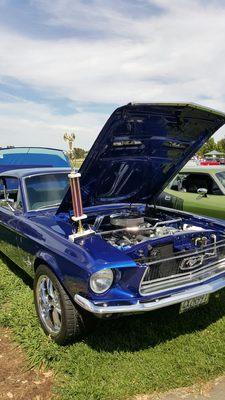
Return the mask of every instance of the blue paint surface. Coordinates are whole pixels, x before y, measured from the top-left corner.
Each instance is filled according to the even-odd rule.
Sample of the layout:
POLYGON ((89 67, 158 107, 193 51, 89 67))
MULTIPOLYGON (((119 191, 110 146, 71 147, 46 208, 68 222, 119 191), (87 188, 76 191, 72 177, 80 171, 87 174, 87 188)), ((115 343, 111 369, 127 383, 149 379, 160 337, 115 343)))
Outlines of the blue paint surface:
POLYGON ((65 153, 61 150, 49 148, 21 147, 16 147, 14 148, 0 148, 0 171, 7 171, 17 169, 22 169, 34 167, 58 167, 65 168, 70 166, 69 160, 65 153))
MULTIPOLYGON (((225 122, 225 115, 192 105, 163 106, 159 105, 128 105, 115 111, 101 132, 82 167, 82 190, 86 206, 85 211, 88 217, 84 224, 93 223, 97 215, 110 215, 119 211, 128 211, 132 206, 132 210, 144 214, 147 200, 153 199, 155 195, 182 166, 186 161, 202 144, 209 136, 225 122), (131 141, 126 145, 114 145, 120 141, 131 141), (132 141, 141 142, 132 145, 132 141)), ((71 219, 71 198, 67 195, 60 208, 29 212, 27 208, 25 178, 32 174, 41 174, 67 171, 67 169, 29 169, 11 170, 10 175, 18 179, 22 202, 22 209, 12 210, 8 207, 0 207, 0 243, 2 251, 29 274, 34 276, 37 263, 47 263, 58 278, 72 300, 77 293, 93 301, 101 301, 108 304, 131 304, 144 298, 139 292, 140 283, 147 266, 137 260, 140 248, 145 252, 147 244, 154 244, 152 239, 130 247, 118 248, 112 245, 98 233, 71 241, 69 237, 73 230, 71 219), (89 281, 91 274, 105 268, 112 268, 115 274, 114 283, 106 293, 97 296, 90 290, 89 281)), ((225 222, 209 218, 201 218, 188 213, 157 207, 157 211, 160 215, 162 221, 181 217, 183 222, 205 228, 209 232, 214 231, 219 239, 223 240, 225 232, 225 222)), ((155 245, 174 242, 175 252, 194 248, 191 235, 184 235, 180 238, 169 234, 165 237, 159 237, 154 241, 155 245)), ((145 301, 175 293, 179 289, 173 288, 159 294, 144 296, 145 301)), ((218 276, 207 280, 217 280, 218 276)), ((7 171, 0 176, 7 176, 7 171)), ((197 283, 189 287, 201 285, 197 283)))
MULTIPOLYGON (((129 104, 115 110, 106 123, 89 152, 80 169, 81 177, 82 196, 85 206, 125 202, 129 203, 136 202, 151 202, 166 187, 168 183, 212 134, 224 124, 225 120, 224 114, 213 112, 206 108, 191 104, 129 104)), ((69 190, 59 211, 68 211, 71 206, 71 194, 69 190)))

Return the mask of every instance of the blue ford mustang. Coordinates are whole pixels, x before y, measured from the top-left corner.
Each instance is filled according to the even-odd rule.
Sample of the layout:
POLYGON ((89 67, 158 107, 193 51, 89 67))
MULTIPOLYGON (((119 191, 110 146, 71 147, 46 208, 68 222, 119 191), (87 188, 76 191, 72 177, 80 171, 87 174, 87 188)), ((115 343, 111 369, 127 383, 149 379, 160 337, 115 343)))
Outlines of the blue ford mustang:
POLYGON ((208 302, 209 294, 225 287, 225 222, 161 207, 155 205, 155 199, 188 160, 216 130, 225 123, 225 114, 193 104, 129 104, 116 110, 106 123, 81 168, 81 187, 83 203, 87 217, 84 221, 85 228, 91 228, 92 233, 86 236, 78 237, 71 235, 77 226, 72 217, 73 211, 67 168, 49 168, 21 169, 5 171, 0 174, 0 234, 1 250, 20 267, 34 278, 34 297, 36 310, 42 327, 57 343, 64 344, 82 334, 93 326, 96 316, 107 317, 148 311, 179 303, 181 312, 208 302))

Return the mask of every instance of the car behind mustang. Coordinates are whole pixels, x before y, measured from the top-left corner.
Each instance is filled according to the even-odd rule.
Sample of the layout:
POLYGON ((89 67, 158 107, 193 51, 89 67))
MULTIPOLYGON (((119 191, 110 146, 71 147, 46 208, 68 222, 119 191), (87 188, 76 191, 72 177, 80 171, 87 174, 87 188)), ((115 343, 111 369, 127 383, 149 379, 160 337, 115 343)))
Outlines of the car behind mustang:
POLYGON ((154 205, 159 193, 212 134, 225 123, 225 114, 193 104, 129 104, 116 110, 106 123, 81 168, 81 187, 83 203, 87 217, 83 224, 93 232, 81 237, 71 235, 78 228, 72 218, 73 210, 68 177, 69 169, 39 168, 4 171, 0 176, 0 234, 1 250, 21 268, 34 278, 34 297, 37 314, 44 332, 61 345, 78 337, 93 326, 96 316, 109 317, 148 311, 179 303, 181 312, 208 302, 210 294, 225 287, 225 222, 224 222, 154 205))
POLYGON ((157 201, 159 205, 195 213, 199 215, 204 215, 220 219, 225 219, 225 169, 223 165, 219 167, 193 167, 195 168, 184 167, 169 185, 160 195, 157 201))

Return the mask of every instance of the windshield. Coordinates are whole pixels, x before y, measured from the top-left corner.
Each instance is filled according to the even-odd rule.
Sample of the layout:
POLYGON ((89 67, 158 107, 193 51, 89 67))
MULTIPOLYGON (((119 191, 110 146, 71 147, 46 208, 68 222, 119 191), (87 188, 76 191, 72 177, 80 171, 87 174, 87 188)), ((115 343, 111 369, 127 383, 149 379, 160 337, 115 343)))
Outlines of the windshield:
POLYGON ((221 171, 223 172, 216 173, 216 177, 218 178, 220 182, 223 186, 225 189, 225 171, 221 171))
POLYGON ((68 189, 69 185, 68 173, 56 173, 54 174, 50 174, 40 175, 29 177, 25 179, 28 206, 29 210, 37 210, 49 208, 54 207, 58 207, 61 203, 68 189))

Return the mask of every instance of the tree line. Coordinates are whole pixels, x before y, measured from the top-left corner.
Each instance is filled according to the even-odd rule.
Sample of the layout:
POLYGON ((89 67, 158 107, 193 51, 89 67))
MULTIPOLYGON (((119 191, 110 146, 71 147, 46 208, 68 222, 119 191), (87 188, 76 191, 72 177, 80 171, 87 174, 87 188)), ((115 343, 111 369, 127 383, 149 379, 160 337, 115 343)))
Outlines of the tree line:
POLYGON ((197 154, 201 157, 203 157, 203 155, 214 150, 216 150, 220 152, 225 153, 225 138, 222 139, 217 142, 215 142, 214 138, 210 138, 201 148, 198 152, 197 154))
MULTIPOLYGON (((203 157, 204 155, 205 154, 211 151, 216 150, 221 152, 225 154, 225 138, 222 139, 217 142, 215 142, 214 138, 210 138, 201 148, 198 152, 198 156, 203 157)), ((74 150, 75 158, 78 159, 84 159, 87 155, 88 153, 89 152, 81 148, 75 148, 74 150)))

